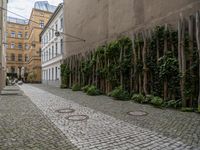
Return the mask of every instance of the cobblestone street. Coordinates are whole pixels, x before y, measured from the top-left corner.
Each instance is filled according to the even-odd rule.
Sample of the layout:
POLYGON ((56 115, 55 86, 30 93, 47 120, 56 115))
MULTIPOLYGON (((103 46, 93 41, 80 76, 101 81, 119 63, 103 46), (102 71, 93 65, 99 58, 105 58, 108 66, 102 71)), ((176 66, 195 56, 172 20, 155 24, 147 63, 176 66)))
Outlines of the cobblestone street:
POLYGON ((174 110, 168 109, 161 109, 148 105, 143 105, 129 101, 118 101, 114 100, 109 97, 105 96, 97 96, 95 97, 89 96, 81 92, 73 92, 69 89, 62 89, 49 86, 39 85, 33 85, 42 89, 50 92, 55 95, 60 96, 66 99, 69 99, 83 106, 91 108, 98 111, 103 112, 103 113, 137 126, 151 130, 161 134, 167 137, 173 138, 177 138, 184 143, 191 145, 195 147, 200 147, 200 115, 195 113, 186 112, 182 112, 174 110), (145 116, 131 116, 127 115, 127 112, 134 111, 138 110, 144 111, 149 114, 145 116))
POLYGON ((200 0, 87 0, 83 1, 77 0, 0 0, 0 7, 0 97, 0 150, 200 150, 200 0))
POLYGON ((97 97, 88 96, 81 92, 73 92, 68 89, 61 89, 49 86, 39 85, 22 85, 21 90, 17 87, 7 87, 2 93, 0 97, 0 149, 3 150, 33 150, 49 150, 61 149, 66 150, 82 149, 85 150, 119 150, 150 149, 167 149, 175 149, 179 150, 190 149, 199 149, 199 129, 200 119, 199 114, 191 113, 185 113, 173 110, 158 109, 147 105, 140 105, 133 102, 116 101, 106 96, 95 96, 97 97), (148 113, 143 116, 131 116, 126 113, 132 111, 142 111, 148 113))
POLYGON ((5 95, 0 95, 0 150, 56 150, 77 149, 71 143, 58 128, 56 128, 54 124, 47 118, 43 115, 41 111, 31 102, 29 98, 22 94, 17 87, 11 87, 6 89, 6 90, 2 92, 5 95))
POLYGON ((38 88, 28 85, 24 85, 20 87, 31 100, 44 114, 48 118, 53 122, 58 129, 60 129, 71 142, 80 149, 114 149, 118 150, 129 149, 183 149, 198 149, 199 139, 199 118, 198 114, 190 113, 184 113, 172 110, 163 110, 151 107, 152 106, 144 106, 136 104, 132 102, 125 102, 115 101, 105 96, 91 97, 79 92, 73 92, 69 90, 62 90, 58 88, 48 87, 41 85, 36 85, 38 88), (127 115, 128 111, 142 110, 148 113, 148 115, 135 117, 127 115), (73 111, 70 112, 62 112, 67 108, 73 111), (77 119, 86 119, 78 122, 77 119), (38 89, 41 88, 46 90, 38 89), (188 134, 186 138, 186 133, 188 134), (80 116, 73 116, 78 115, 80 116))

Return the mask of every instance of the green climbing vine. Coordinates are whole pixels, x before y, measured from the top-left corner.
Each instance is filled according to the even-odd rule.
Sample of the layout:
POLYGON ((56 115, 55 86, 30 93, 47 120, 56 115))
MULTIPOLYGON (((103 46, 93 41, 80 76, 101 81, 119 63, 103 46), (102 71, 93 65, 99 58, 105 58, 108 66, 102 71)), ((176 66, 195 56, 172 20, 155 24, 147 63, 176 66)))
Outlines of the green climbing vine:
POLYGON ((69 67, 65 64, 61 64, 61 88, 67 88, 68 86, 68 82, 69 82, 68 78, 69 78, 70 71, 69 67))
POLYGON ((134 99, 141 98, 139 101, 160 104, 166 104, 166 107, 171 106, 175 108, 180 107, 181 100, 186 102, 186 106, 197 108, 197 100, 199 87, 198 82, 198 66, 199 62, 198 57, 197 44, 195 40, 191 42, 187 29, 184 33, 183 45, 180 40, 179 32, 166 25, 164 26, 157 26, 150 33, 144 32, 135 34, 133 38, 123 37, 98 47, 93 51, 86 52, 84 55, 79 54, 67 58, 64 64, 61 65, 61 71, 62 87, 76 87, 76 85, 83 87, 82 89, 86 92, 90 89, 95 92, 107 94, 111 92, 116 98, 123 99, 131 98, 130 97, 135 94, 134 99), (182 65, 187 70, 183 73, 180 67, 180 62, 182 58, 185 58, 185 65, 183 62, 182 65), (182 84, 184 87, 184 99, 180 89, 182 84), (148 95, 151 95, 153 100, 148 100, 148 95), (180 59, 180 53, 183 49, 183 55, 180 59), (180 46, 184 45, 184 47, 180 46))

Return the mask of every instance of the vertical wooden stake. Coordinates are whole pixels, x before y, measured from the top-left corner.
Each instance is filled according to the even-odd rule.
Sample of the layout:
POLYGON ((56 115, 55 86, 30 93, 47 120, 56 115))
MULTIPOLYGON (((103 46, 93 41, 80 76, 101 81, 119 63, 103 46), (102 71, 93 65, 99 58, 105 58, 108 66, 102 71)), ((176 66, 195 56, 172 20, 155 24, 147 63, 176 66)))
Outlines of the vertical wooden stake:
MULTIPOLYGON (((199 62, 200 60, 200 17, 199 12, 200 14, 199 10, 196 14, 196 35, 197 45, 199 57, 199 62)), ((198 110, 200 113, 200 62, 199 64, 199 87, 198 102, 198 110)))

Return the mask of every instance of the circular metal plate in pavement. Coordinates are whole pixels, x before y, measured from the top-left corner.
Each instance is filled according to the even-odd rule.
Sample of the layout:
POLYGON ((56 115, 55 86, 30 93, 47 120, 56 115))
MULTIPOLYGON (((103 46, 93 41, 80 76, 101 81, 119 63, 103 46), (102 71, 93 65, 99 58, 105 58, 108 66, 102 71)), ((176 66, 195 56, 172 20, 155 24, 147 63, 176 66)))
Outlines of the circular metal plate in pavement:
POLYGON ((136 116, 144 116, 148 115, 148 113, 143 111, 132 111, 127 113, 129 114, 127 115, 136 116))
POLYGON ((67 116, 66 119, 72 121, 83 121, 89 119, 89 116, 85 115, 69 115, 71 116, 67 116))
POLYGON ((55 111, 58 113, 72 113, 76 110, 68 108, 63 108, 65 109, 59 109, 55 111))

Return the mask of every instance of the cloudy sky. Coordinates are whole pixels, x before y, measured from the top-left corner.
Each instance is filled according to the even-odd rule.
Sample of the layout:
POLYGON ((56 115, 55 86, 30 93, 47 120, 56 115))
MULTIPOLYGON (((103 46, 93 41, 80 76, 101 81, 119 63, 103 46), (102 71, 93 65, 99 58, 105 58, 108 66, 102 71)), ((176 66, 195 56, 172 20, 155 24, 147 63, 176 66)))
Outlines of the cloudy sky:
MULTIPOLYGON (((8 6, 8 10, 14 12, 27 18, 29 18, 31 11, 34 6, 34 3, 37 1, 45 1, 43 0, 9 0, 8 6)), ((62 0, 46 0, 51 4, 56 6, 60 3, 64 1, 62 0)), ((8 17, 9 16, 15 17, 20 18, 10 13, 8 13, 8 17)))

